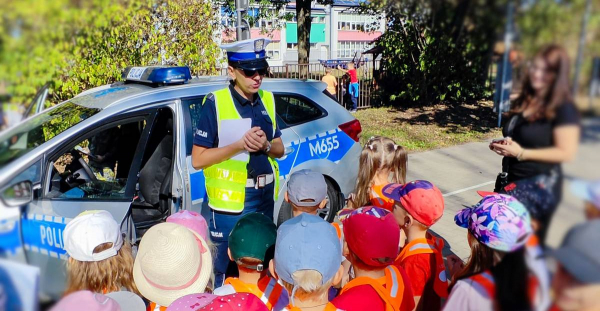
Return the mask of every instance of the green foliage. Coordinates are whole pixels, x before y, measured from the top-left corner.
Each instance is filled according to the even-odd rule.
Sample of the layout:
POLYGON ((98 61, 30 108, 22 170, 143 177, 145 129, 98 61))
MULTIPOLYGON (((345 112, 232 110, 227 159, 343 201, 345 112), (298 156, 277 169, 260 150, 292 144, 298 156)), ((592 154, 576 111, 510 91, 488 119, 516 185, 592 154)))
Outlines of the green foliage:
POLYGON ((363 12, 376 15, 383 11, 388 25, 385 33, 376 41, 376 45, 382 49, 382 68, 385 74, 380 84, 383 89, 384 101, 388 100, 393 103, 406 103, 431 104, 442 101, 462 101, 483 96, 489 64, 497 31, 502 25, 502 6, 495 1, 460 1, 456 2, 446 1, 383 1, 371 2, 359 9, 363 12))
POLYGON ((91 1, 53 0, 24 0, 20 1, 0 0, 0 80, 8 85, 7 90, 16 102, 26 102, 45 82, 54 82, 55 87, 50 100, 55 103, 71 98, 83 90, 120 80, 121 70, 127 66, 154 65, 188 65, 195 76, 216 73, 216 59, 220 51, 213 38, 217 25, 215 11, 210 0, 95 0, 91 1))
MULTIPOLYGON (((574 65, 582 23, 585 10, 586 0, 551 1, 547 0, 537 0, 521 7, 518 11, 516 18, 519 37, 518 49, 524 52, 525 59, 529 59, 546 44, 555 43, 560 44, 566 48, 574 65)), ((587 86, 591 77, 593 57, 600 56, 600 2, 596 0, 592 2, 592 10, 587 28, 586 43, 579 86, 587 86)))

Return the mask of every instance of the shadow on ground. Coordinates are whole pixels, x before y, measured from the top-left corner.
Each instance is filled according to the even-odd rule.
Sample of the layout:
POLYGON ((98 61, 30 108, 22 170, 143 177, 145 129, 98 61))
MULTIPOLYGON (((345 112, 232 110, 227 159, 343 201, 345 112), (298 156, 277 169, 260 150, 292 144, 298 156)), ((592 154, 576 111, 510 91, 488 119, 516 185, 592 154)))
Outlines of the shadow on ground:
POLYGON ((492 131, 497 124, 497 116, 493 111, 493 103, 489 101, 478 102, 472 101, 473 102, 455 103, 448 103, 417 107, 413 106, 403 106, 390 108, 389 112, 397 115, 395 121, 408 123, 412 125, 427 125, 433 123, 446 128, 452 133, 460 133, 467 130, 485 133, 492 131))

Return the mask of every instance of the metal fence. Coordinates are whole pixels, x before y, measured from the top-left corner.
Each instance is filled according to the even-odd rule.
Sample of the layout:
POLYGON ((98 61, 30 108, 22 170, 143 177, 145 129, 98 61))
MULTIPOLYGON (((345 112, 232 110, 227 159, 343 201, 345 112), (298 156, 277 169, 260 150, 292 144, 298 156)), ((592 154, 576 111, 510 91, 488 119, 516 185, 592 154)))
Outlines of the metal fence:
MULTIPOLYGON (((377 84, 376 80, 378 79, 380 72, 380 61, 373 62, 363 62, 357 69, 357 74, 359 82, 359 94, 357 104, 357 108, 367 108, 372 106, 378 100, 376 96, 377 84)), ((272 78, 303 79, 321 80, 326 73, 326 68, 320 63, 310 63, 308 64, 288 64, 280 66, 271 66, 269 76, 272 78)), ((333 68, 332 73, 336 78, 338 82, 338 86, 336 92, 337 101, 348 109, 352 107, 351 99, 348 93, 349 76, 345 75, 343 71, 333 68)), ((223 68, 220 73, 227 76, 227 68, 223 68)))

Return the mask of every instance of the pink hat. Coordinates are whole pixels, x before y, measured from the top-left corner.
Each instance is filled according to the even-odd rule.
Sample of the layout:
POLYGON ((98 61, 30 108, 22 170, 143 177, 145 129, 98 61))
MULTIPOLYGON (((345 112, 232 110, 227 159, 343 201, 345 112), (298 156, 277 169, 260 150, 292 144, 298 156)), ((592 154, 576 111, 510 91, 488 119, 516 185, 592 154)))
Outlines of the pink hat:
POLYGON ((265 304, 256 296, 252 294, 246 293, 236 293, 232 294, 218 297, 213 300, 205 306, 196 310, 231 311, 243 310, 260 311, 267 311, 269 310, 265 304))
POLYGON ((169 216, 165 221, 181 225, 195 232, 201 236, 207 242, 207 236, 208 228, 206 220, 198 213, 193 211, 183 210, 169 216))
POLYGON ((422 180, 418 180, 407 183, 403 185, 399 184, 389 184, 384 187, 382 191, 384 196, 400 203, 403 208, 415 219, 424 225, 429 227, 436 223, 443 215, 444 207, 444 200, 441 191, 434 185, 427 181, 422 180))
POLYGON ((78 291, 68 295, 63 298, 50 310, 53 311, 77 311, 85 309, 87 311, 120 311, 122 310, 118 303, 113 299, 101 294, 93 293, 90 291, 78 291))
POLYGON ((370 206, 366 206, 355 210, 347 217, 343 221, 344 236, 350 250, 366 264, 375 267, 380 267, 392 264, 398 255, 400 235, 400 229, 392 213, 387 210, 378 207, 370 206))
POLYGON ((219 296, 211 294, 203 293, 199 293, 197 294, 192 294, 184 296, 174 301, 166 310, 169 311, 187 311, 192 310, 194 311, 207 305, 213 300, 219 296))

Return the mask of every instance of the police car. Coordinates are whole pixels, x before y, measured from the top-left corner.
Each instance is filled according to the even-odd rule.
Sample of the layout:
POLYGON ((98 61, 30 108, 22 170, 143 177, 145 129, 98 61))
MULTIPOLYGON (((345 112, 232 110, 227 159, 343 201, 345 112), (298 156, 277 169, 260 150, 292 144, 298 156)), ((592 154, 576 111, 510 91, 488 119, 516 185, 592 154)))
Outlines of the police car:
MULTIPOLYGON (((138 240, 145 230, 181 209, 201 211, 206 197, 203 172, 192 167, 191 154, 193 137, 204 96, 213 91, 226 87, 229 82, 226 77, 202 77, 192 79, 188 67, 132 67, 123 72, 124 81, 91 89, 67 101, 34 115, 18 125, 0 134, 0 257, 28 263, 41 268, 40 290, 54 299, 62 294, 65 279, 64 262, 67 257, 62 236, 66 224, 81 212, 87 210, 108 210, 121 225, 131 242, 138 240)), ((327 180, 329 205, 319 213, 330 222, 344 203, 344 196, 353 191, 358 171, 360 122, 324 93, 326 85, 322 82, 281 79, 264 79, 262 88, 275 93, 277 120, 282 132, 285 154, 279 161, 281 184, 274 217, 280 222, 290 217, 289 206, 280 209, 286 187, 285 181, 294 170, 311 169, 322 173, 327 180)))

